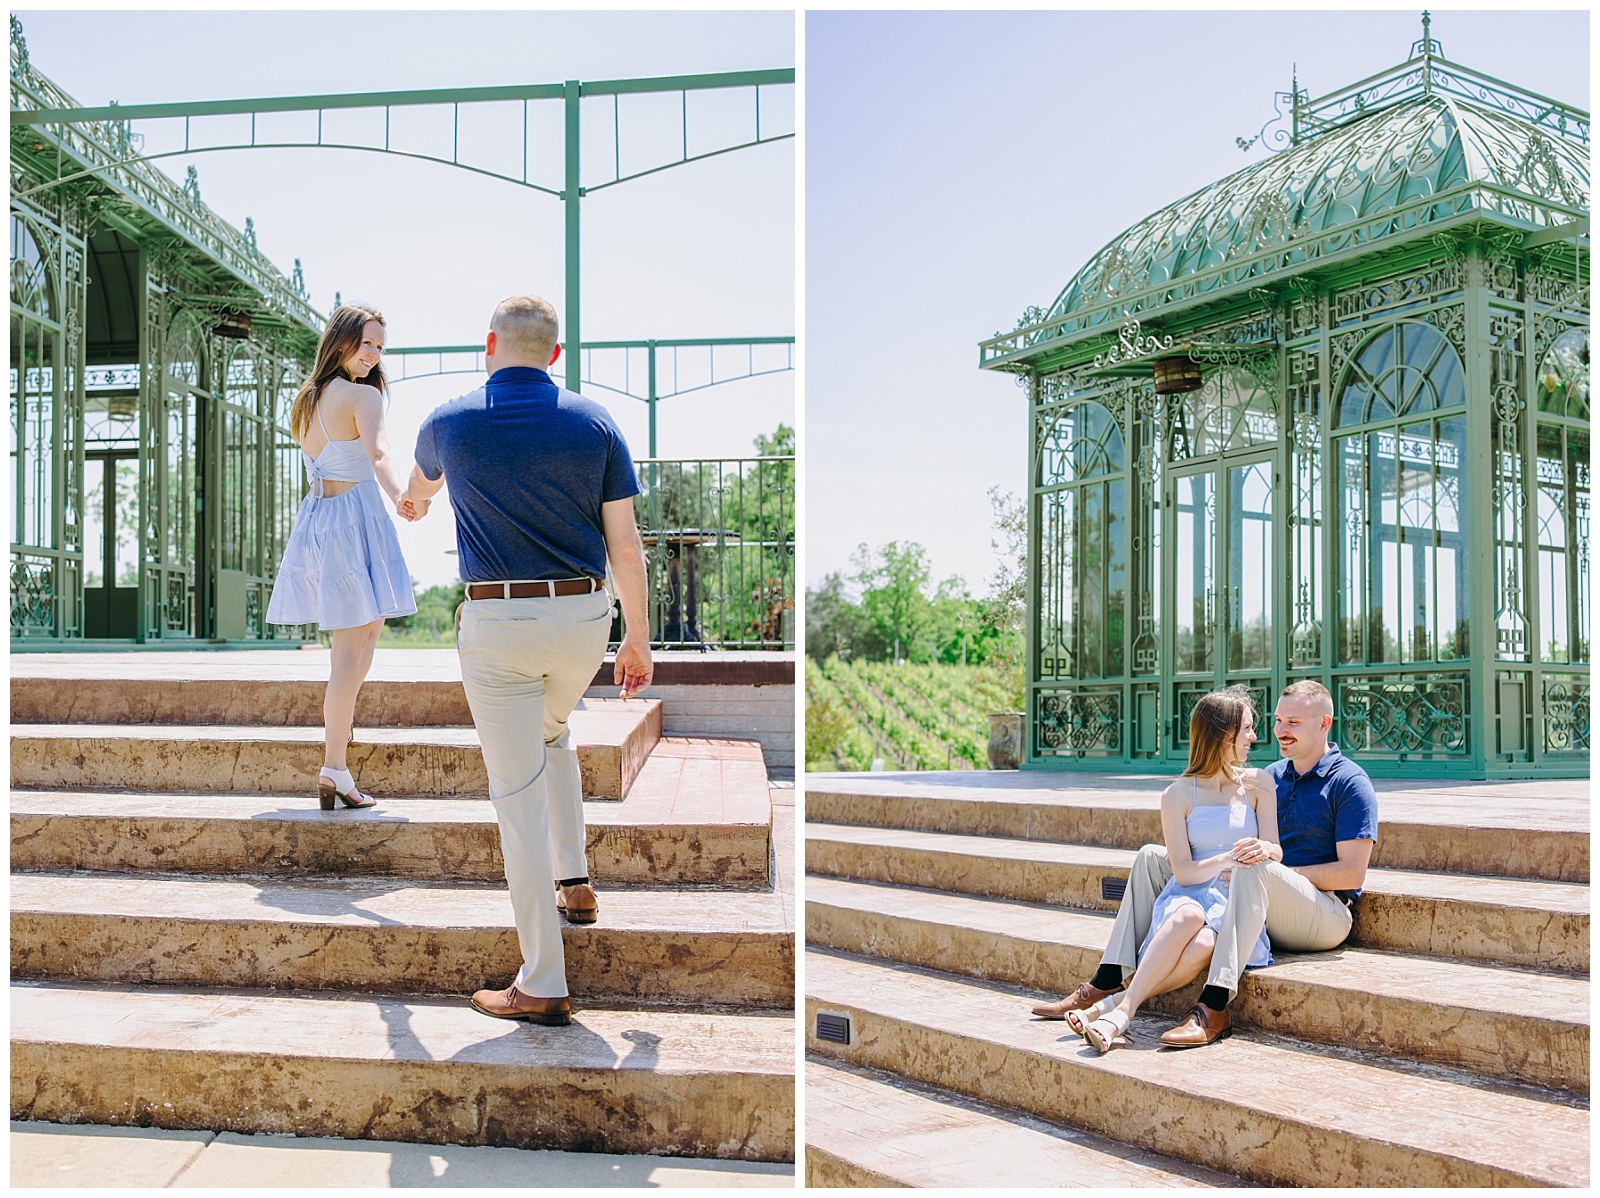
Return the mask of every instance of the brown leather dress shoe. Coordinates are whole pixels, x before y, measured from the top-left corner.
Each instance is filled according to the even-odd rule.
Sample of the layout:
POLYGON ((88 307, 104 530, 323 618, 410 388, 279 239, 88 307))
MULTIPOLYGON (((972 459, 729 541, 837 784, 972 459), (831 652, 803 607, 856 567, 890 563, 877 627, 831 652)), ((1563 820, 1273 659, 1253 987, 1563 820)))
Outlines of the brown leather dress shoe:
POLYGON ((1047 1019, 1064 1020, 1069 1011, 1085 1009, 1112 994, 1121 991, 1122 987, 1112 990, 1104 990, 1094 986, 1089 982, 1083 982, 1069 995, 1053 1003, 1034 1005, 1032 1012, 1047 1019))
POLYGON ((1228 1010, 1214 1011, 1199 1002, 1179 1024, 1162 1035, 1159 1040, 1162 1045, 1175 1048, 1189 1048, 1203 1046, 1231 1035, 1231 1020, 1228 1010))
POLYGON ((514 985, 504 990, 481 990, 472 995, 471 1006, 480 1012, 497 1018, 522 1020, 553 1026, 563 1026, 571 1023, 570 999, 566 996, 551 998, 541 998, 522 995, 514 985))
POLYGON ((592 886, 588 884, 577 884, 572 886, 559 888, 556 906, 559 912, 563 913, 570 924, 591 924, 597 922, 598 908, 598 899, 592 886))

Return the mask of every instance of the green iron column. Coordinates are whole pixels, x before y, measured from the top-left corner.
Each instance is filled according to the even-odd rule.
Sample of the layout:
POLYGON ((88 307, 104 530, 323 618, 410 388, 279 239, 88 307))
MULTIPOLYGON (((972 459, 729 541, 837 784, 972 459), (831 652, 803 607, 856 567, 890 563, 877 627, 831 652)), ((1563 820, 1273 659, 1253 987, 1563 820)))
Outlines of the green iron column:
POLYGON ((580 153, 580 108, 581 86, 577 80, 567 80, 564 85, 565 117, 565 184, 562 196, 565 207, 565 310, 562 317, 566 332, 565 341, 566 360, 565 387, 576 392, 581 387, 580 330, 580 201, 582 193, 579 182, 580 153))
POLYGON ((655 340, 649 340, 648 345, 648 456, 652 459, 657 457, 657 348, 655 340))
POLYGON ((1464 492, 1457 521, 1467 532, 1469 626, 1467 664, 1467 719, 1469 750, 1467 765, 1477 777, 1488 777, 1498 749, 1499 708, 1495 667, 1498 648, 1494 590, 1500 564, 1495 557, 1495 526, 1491 484, 1496 472, 1490 442, 1491 383, 1488 303, 1485 252, 1480 243, 1467 246, 1465 304, 1465 369, 1467 430, 1466 459, 1459 470, 1464 492))

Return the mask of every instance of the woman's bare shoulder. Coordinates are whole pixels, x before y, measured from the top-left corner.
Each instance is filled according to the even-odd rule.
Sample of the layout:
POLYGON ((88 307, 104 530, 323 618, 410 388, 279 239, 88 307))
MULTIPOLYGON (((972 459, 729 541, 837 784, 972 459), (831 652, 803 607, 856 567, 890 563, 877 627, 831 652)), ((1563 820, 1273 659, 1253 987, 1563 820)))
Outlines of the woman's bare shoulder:
POLYGON ((1193 788, 1189 780, 1185 777, 1179 777, 1171 782, 1163 791, 1161 797, 1161 804, 1180 803, 1186 810, 1191 800, 1193 788))
POLYGON ((1240 772, 1240 782, 1251 795, 1252 801, 1263 796, 1275 798, 1277 793, 1273 777, 1265 768, 1245 767, 1240 772))

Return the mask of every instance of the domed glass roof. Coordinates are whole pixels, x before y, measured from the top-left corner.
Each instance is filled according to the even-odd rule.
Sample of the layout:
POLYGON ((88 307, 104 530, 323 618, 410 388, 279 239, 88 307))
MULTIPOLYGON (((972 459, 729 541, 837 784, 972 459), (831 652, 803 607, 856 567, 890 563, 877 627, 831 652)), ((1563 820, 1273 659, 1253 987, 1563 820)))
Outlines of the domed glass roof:
POLYGON ((1519 116, 1436 93, 1425 94, 1356 119, 1237 172, 1145 218, 1112 241, 1084 266, 1050 306, 1047 322, 1266 251, 1283 251, 1279 270, 1305 260, 1293 243, 1302 238, 1322 243, 1312 256, 1326 256, 1332 249, 1325 237, 1347 225, 1354 229, 1375 216, 1422 203, 1423 212, 1406 227, 1447 213, 1429 213, 1427 198, 1462 189, 1471 194, 1470 207, 1497 212, 1520 223, 1541 227, 1573 219, 1559 209, 1588 211, 1589 170, 1587 146, 1552 133, 1519 116))

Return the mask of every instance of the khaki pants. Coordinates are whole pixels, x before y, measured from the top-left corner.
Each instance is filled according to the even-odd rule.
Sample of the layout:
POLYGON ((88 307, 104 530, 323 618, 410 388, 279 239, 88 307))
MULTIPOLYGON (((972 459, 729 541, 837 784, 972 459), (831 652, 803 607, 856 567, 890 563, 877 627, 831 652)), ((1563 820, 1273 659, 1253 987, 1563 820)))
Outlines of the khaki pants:
POLYGON ((490 795, 499 827, 507 879, 523 962, 515 983, 520 992, 533 997, 559 997, 568 994, 554 881, 587 875, 580 770, 566 721, 603 661, 611 624, 611 600, 604 591, 572 596, 467 601, 458 614, 458 645, 463 683, 487 768, 490 795))
MULTIPOLYGON (((1231 869, 1228 903, 1219 929, 1207 982, 1236 994, 1242 969, 1264 925, 1274 948, 1285 951, 1327 951, 1340 945, 1349 935, 1353 915, 1343 902, 1330 893, 1321 891, 1293 870, 1276 863, 1231 869)), ((1154 902, 1173 875, 1164 845, 1144 845, 1136 855, 1102 963, 1121 965, 1125 982, 1136 969, 1138 949, 1149 932, 1154 902)))

